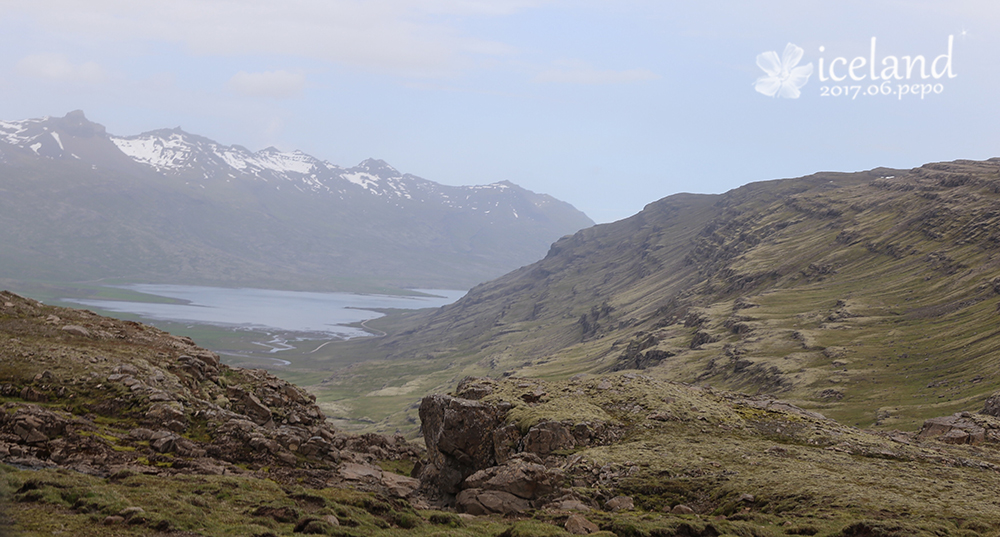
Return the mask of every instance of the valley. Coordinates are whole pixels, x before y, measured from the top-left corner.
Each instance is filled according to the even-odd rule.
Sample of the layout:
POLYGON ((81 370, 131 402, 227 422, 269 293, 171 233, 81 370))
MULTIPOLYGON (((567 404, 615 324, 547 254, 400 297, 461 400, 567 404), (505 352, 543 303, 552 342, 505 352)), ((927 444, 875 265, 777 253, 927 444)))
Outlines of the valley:
MULTIPOLYGON (((371 324, 391 334, 385 338, 326 346, 316 359, 334 362, 350 356, 368 361, 335 371, 325 389, 348 390, 359 382, 404 384, 424 373, 409 376, 406 371, 436 370, 440 385, 425 384, 427 392, 445 391, 466 376, 520 376, 553 380, 637 368, 657 378, 749 392, 773 394, 853 426, 913 430, 929 417, 978 408, 1000 385, 996 375, 998 286, 1000 275, 996 230, 1000 209, 1000 164, 995 161, 930 164, 910 171, 881 169, 851 174, 827 174, 747 185, 719 196, 675 195, 653 203, 633 218, 589 228, 554 244, 545 259, 472 289, 462 300, 439 310, 371 324)), ((391 431, 414 419, 415 410, 400 399, 394 413, 383 416, 379 427, 391 431)))
MULTIPOLYGON (((79 534, 292 535, 439 535, 539 537, 587 534, 622 537, 823 535, 827 537, 996 536, 1000 521, 995 494, 1000 467, 1000 378, 996 374, 1000 331, 1000 159, 929 164, 909 170, 833 173, 751 184, 721 195, 674 195, 650 204, 634 217, 585 229, 554 242, 545 258, 475 287, 456 301, 433 309, 386 309, 349 327, 379 336, 335 341, 271 339, 278 352, 258 351, 275 333, 160 320, 158 328, 3 293, 0 311, 0 493, 11 499, 5 517, 34 534, 68 527, 79 534)), ((93 296, 165 306, 193 304, 140 289, 89 289, 93 296)))

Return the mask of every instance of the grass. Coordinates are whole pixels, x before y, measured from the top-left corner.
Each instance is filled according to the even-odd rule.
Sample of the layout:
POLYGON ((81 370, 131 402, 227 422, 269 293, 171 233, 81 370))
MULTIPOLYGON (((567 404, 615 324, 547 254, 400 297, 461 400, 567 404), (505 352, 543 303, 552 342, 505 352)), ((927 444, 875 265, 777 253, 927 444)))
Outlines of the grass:
MULTIPOLYGON (((265 534, 291 535, 297 524, 309 517, 317 519, 329 515, 336 516, 347 535, 393 536, 398 535, 434 535, 439 525, 426 520, 415 510, 367 494, 344 489, 308 489, 284 487, 268 480, 250 477, 125 475, 104 479, 58 470, 23 471, 0 465, 0 481, 9 498, 8 511, 17 523, 12 527, 22 535, 42 535, 55 531, 75 535, 147 535, 153 532, 190 532, 200 535, 225 536, 251 536, 265 534), (135 511, 125 523, 109 526, 102 524, 106 517, 135 511)), ((493 535, 501 525, 488 520, 462 523, 468 529, 457 531, 452 535, 493 535)))
POLYGON ((412 429, 411 397, 371 399, 369 392, 418 380, 421 392, 446 391, 466 375, 516 375, 553 380, 610 371, 629 344, 653 337, 652 348, 675 354, 646 372, 660 378, 746 391, 770 392, 853 425, 914 431, 927 418, 960 411, 977 411, 987 396, 1000 389, 995 370, 1000 349, 996 326, 998 297, 991 282, 1000 275, 994 230, 1000 205, 994 163, 961 162, 896 174, 896 180, 879 180, 878 173, 824 174, 793 180, 753 184, 718 197, 673 197, 651 205, 641 216, 589 230, 555 245, 556 255, 478 288, 464 301, 433 314, 416 314, 380 320, 389 337, 367 341, 330 344, 310 357, 309 371, 332 371, 328 380, 312 388, 318 396, 371 419, 370 430, 412 429), (943 186, 942 178, 955 174, 981 178, 961 186, 943 186), (706 333, 716 341, 690 348, 695 332, 706 333), (596 330, 584 334, 581 316, 596 330), (606 305, 610 313, 587 318, 606 305))

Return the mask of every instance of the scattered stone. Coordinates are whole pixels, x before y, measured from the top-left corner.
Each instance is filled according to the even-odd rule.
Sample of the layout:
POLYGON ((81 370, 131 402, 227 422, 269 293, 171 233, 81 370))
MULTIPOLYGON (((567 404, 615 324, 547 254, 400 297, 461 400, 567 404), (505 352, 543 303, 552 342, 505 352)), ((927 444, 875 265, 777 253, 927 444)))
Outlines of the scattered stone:
POLYGON ((495 384, 493 379, 477 377, 467 377, 460 382, 456 389, 456 396, 466 399, 473 400, 479 400, 493 393, 495 384))
POLYGON ((83 337, 90 337, 91 335, 90 331, 83 326, 75 325, 66 325, 61 328, 62 331, 75 335, 83 337))
POLYGON ((575 511, 588 512, 592 510, 588 505, 577 499, 568 499, 558 502, 556 505, 556 509, 563 511, 575 511))
POLYGON ((382 472, 382 483, 393 497, 405 498, 409 496, 421 486, 420 480, 390 472, 382 472))
POLYGON ((145 512, 143 508, 135 506, 129 507, 121 511, 118 516, 122 517, 126 520, 130 520, 133 516, 139 515, 145 512))
POLYGON ((53 374, 50 370, 46 370, 41 373, 35 375, 34 382, 51 381, 53 378, 53 374))
POLYGON ((360 464, 346 462, 341 465, 340 474, 344 479, 351 481, 359 481, 368 478, 373 478, 377 480, 382 480, 383 476, 383 472, 379 469, 371 466, 360 464))
POLYGON ((616 496, 610 500, 605 504, 605 508, 613 512, 624 510, 634 510, 634 502, 632 496, 616 496))
POLYGON ((597 525, 590 521, 582 515, 578 514, 572 514, 567 520, 564 526, 567 532, 576 535, 585 535, 599 531, 600 529, 597 525))
POLYGON ((678 504, 671 509, 669 513, 676 514, 693 514, 694 510, 687 506, 682 504, 678 504))
POLYGON ((754 495, 746 493, 742 493, 739 498, 738 501, 742 502, 751 503, 755 501, 755 499, 754 495))

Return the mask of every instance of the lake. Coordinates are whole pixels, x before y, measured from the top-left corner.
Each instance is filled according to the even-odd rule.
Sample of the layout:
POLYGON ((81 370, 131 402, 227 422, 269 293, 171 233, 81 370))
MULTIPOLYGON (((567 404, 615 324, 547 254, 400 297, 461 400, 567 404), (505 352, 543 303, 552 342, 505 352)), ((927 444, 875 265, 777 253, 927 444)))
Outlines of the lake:
POLYGON ((464 295, 467 291, 449 290, 414 290, 431 296, 402 296, 332 292, 305 292, 239 288, 238 289, 196 286, 155 284, 133 284, 116 287, 175 300, 179 303, 163 303, 86 299, 72 299, 75 303, 108 311, 133 314, 149 320, 168 321, 267 331, 320 334, 340 339, 373 335, 359 327, 347 326, 383 316, 372 309, 409 309, 434 308, 453 303, 464 295))

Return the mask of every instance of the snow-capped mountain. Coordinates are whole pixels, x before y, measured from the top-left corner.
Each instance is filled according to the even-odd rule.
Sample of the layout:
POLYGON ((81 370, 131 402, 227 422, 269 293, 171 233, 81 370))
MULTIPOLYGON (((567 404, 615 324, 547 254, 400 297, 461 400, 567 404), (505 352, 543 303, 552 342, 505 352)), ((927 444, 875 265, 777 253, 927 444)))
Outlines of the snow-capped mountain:
MULTIPOLYGON (((264 272, 296 272, 308 266, 313 278, 375 277, 389 281, 439 285, 450 279, 466 286, 540 258, 553 240, 593 223, 574 208, 547 195, 533 193, 507 181, 477 186, 448 186, 398 171, 382 160, 368 159, 348 169, 299 151, 285 152, 272 147, 255 152, 238 145, 227 146, 177 128, 156 130, 132 136, 116 136, 76 111, 62 117, 0 122, 0 189, 28 176, 35 177, 24 196, 45 185, 51 200, 83 188, 109 190, 105 196, 85 202, 81 197, 59 200, 71 215, 75 209, 87 214, 97 211, 104 220, 116 218, 126 209, 108 202, 127 195, 150 204, 146 217, 161 214, 175 233, 188 233, 196 244, 212 238, 211 247, 239 260, 250 253, 284 256, 294 267, 273 261, 264 272), (173 208, 173 215, 209 208, 216 213, 199 213, 193 222, 178 222, 168 211, 173 208), (210 216, 234 212, 228 220, 210 216), (252 238, 245 234, 253 228, 259 235, 252 238), (338 262, 322 267, 323 260, 338 262)), ((178 274, 193 273, 198 281, 219 279, 208 267, 197 268, 181 260, 178 274)), ((149 245, 178 240, 163 229, 150 229, 149 245)), ((111 253, 103 257, 121 261, 111 273, 124 278, 116 268, 136 264, 111 253)), ((44 241, 58 243, 64 239, 54 232, 44 241)), ((149 227, 139 221, 127 224, 138 231, 149 227)), ((236 272, 261 272, 242 265, 236 272)), ((107 263, 95 258, 90 264, 105 267, 107 263)), ((63 220, 81 231, 89 227, 63 220)), ((106 238, 100 238, 106 248, 116 249, 106 238)), ((149 248, 135 237, 139 250, 149 248)), ((142 267, 157 265, 147 259, 142 267)), ((98 273, 88 268, 87 277, 98 273)), ((5 266, 0 252, 0 270, 5 266)))

